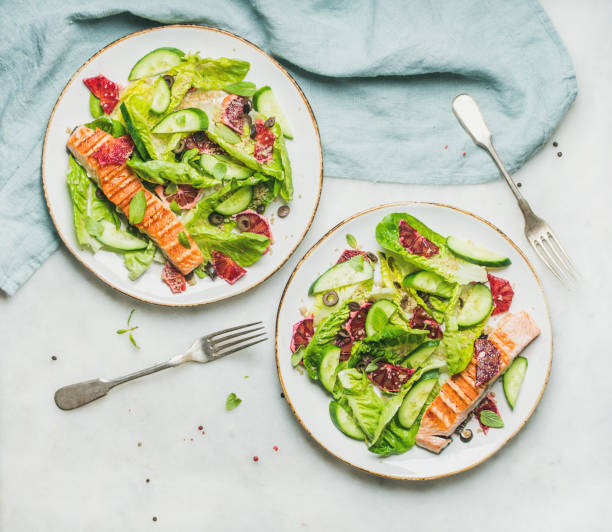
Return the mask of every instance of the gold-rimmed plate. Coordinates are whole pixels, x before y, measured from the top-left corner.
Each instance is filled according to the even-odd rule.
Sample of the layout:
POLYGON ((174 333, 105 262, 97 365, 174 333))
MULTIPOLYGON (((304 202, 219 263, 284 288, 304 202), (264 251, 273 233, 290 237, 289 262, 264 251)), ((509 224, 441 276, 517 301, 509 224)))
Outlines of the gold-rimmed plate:
MULTIPOLYGON (((111 287, 143 301, 170 306, 199 305, 221 300, 244 292, 260 284, 278 270, 288 259, 303 239, 311 224, 319 202, 322 185, 322 156, 320 138, 315 118, 306 98, 295 81, 280 64, 258 47, 234 34, 214 28, 191 25, 175 25, 155 28, 131 34, 106 46, 79 68, 61 93, 50 117, 45 137, 42 159, 42 181, 49 212, 60 237, 68 249, 83 265, 111 287), (120 255, 102 251, 94 254, 79 248, 76 241, 72 217, 72 206, 67 189, 65 176, 68 166, 65 144, 72 129, 77 125, 91 120, 88 108, 89 93, 82 79, 101 74, 125 86, 129 72, 136 61, 150 51, 163 46, 172 46, 188 52, 199 52, 204 57, 234 57, 251 62, 251 67, 247 79, 259 86, 268 85, 272 87, 294 130, 294 139, 287 143, 292 164, 295 192, 290 214, 286 218, 272 217, 271 229, 275 240, 270 252, 248 269, 248 273, 232 286, 220 280, 213 282, 205 278, 181 294, 171 294, 167 286, 160 280, 161 265, 155 264, 138 280, 130 281, 120 255)), ((274 213, 279 204, 271 204, 268 213, 274 213)))
POLYGON ((359 469, 384 477, 413 480, 431 479, 455 474, 474 467, 489 458, 521 430, 537 406, 546 386, 552 362, 552 333, 546 301, 541 283, 529 261, 515 244, 496 227, 476 215, 450 206, 432 203, 407 202, 379 206, 357 214, 338 224, 319 240, 301 259, 288 281, 279 304, 276 325, 276 355, 279 377, 287 400, 300 424, 322 447, 341 460, 359 469), (404 454, 384 458, 369 452, 364 444, 346 437, 334 427, 328 413, 330 396, 303 373, 291 367, 290 343, 293 324, 303 318, 300 309, 309 306, 308 288, 318 275, 336 262, 341 251, 347 247, 346 234, 353 234, 364 250, 376 251, 380 249, 375 238, 375 227, 384 216, 393 212, 408 212, 441 234, 454 235, 470 239, 510 257, 513 263, 498 274, 511 281, 515 291, 511 311, 527 310, 541 329, 541 335, 529 345, 522 354, 528 358, 528 369, 515 409, 511 410, 504 397, 500 380, 492 386, 505 427, 501 429, 490 429, 487 435, 479 432, 477 423, 473 418, 469 426, 475 434, 470 443, 462 443, 456 435, 453 442, 438 456, 416 446, 404 454))

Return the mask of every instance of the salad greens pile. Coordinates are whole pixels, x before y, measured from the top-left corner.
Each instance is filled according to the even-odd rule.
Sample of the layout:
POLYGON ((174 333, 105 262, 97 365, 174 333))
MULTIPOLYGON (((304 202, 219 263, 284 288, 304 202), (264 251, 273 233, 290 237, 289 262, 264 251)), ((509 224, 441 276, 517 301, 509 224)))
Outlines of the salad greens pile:
MULTIPOLYGON (((241 267, 252 265, 262 257, 272 242, 269 224, 263 213, 276 198, 287 204, 293 197, 292 171, 285 139, 293 138, 290 126, 270 86, 259 87, 245 80, 250 68, 249 62, 230 58, 203 58, 197 53, 186 54, 178 49, 165 47, 154 50, 139 60, 130 72, 128 85, 123 89, 102 76, 84 81, 91 91, 89 108, 94 119, 84 125, 92 129, 100 129, 119 139, 129 134, 134 149, 126 163, 150 191, 158 195, 178 217, 203 253, 204 263, 195 271, 200 276, 213 274, 212 251, 220 251, 241 267), (238 225, 236 215, 248 212, 252 229, 238 225), (102 83, 105 93, 98 98, 88 82, 102 83), (114 90, 118 96, 110 103, 104 99, 114 90)), ((130 279, 135 280, 143 274, 155 260, 164 262, 162 250, 146 235, 139 232, 98 189, 75 159, 70 155, 67 182, 73 205, 75 230, 79 246, 94 253, 102 249, 122 254, 130 279), (115 225, 117 245, 99 238, 107 226, 99 224, 104 221, 115 225), (129 236, 129 247, 120 245, 129 236)))
MULTIPOLYGON (((448 245, 447 239, 407 213, 393 213, 384 217, 376 227, 376 240, 383 250, 376 254, 355 249, 346 249, 336 264, 314 281, 309 291, 312 298, 304 319, 294 325, 291 345, 293 367, 303 369, 331 395, 330 416, 336 427, 349 437, 364 441, 371 452, 385 456, 404 453, 414 445, 422 417, 448 377, 464 370, 473 357, 475 340, 481 336, 488 319, 495 310, 484 262, 491 268, 509 264, 509 259, 462 241, 460 246, 448 245), (365 262, 371 266, 366 276, 358 265, 365 262)), ((347 234, 347 240, 353 248, 357 247, 355 237, 347 234)))

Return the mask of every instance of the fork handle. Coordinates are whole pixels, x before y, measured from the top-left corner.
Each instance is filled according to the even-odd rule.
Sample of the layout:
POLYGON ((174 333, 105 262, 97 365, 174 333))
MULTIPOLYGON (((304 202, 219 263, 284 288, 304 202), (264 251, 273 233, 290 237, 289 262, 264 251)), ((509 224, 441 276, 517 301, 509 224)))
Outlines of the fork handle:
POLYGON ((513 193, 524 215, 533 214, 533 212, 500 159, 493 145, 491 132, 477 103, 471 95, 465 94, 461 94, 453 99, 452 105, 453 111, 462 126, 477 145, 485 150, 491 157, 513 193))
POLYGON ((121 377, 112 380, 100 379, 94 379, 62 387, 56 391, 54 398, 56 405, 63 410, 69 410, 77 408, 103 397, 114 387, 118 385, 144 376, 176 366, 190 360, 184 355, 180 355, 167 361, 121 377))

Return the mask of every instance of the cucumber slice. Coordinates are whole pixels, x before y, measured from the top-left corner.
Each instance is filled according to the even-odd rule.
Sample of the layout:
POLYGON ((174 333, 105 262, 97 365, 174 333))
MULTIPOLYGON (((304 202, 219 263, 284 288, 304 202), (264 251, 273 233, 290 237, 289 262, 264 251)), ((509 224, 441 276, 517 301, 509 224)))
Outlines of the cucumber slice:
POLYGON ((422 366, 440 344, 440 340, 427 340, 415 349, 403 360, 402 364, 414 369, 422 366))
POLYGON ((165 133, 171 133, 194 132, 208 129, 208 117, 206 113, 200 109, 196 108, 187 108, 171 113, 165 117, 152 128, 151 132, 156 134, 165 133))
POLYGON ((370 308, 366 316, 365 327, 366 335, 370 336, 382 330, 388 322, 391 317, 397 310, 397 306, 391 301, 387 299, 382 299, 375 302, 370 308))
POLYGON ((329 410, 330 416, 333 423, 340 431, 351 438, 358 440, 364 440, 365 438, 364 434, 359 427, 356 422, 345 408, 335 401, 330 402, 329 410))
POLYGON ((148 246, 146 241, 136 237, 126 231, 116 228, 115 225, 105 220, 101 220, 102 232, 95 237, 104 245, 116 251, 132 251, 144 249, 148 246))
POLYGON ((503 387, 506 398, 511 408, 513 409, 519 394, 528 366, 528 362, 526 358, 521 356, 517 356, 505 373, 503 377, 503 387))
POLYGON ((489 250, 478 245, 471 241, 464 240, 453 236, 449 236, 446 241, 448 248, 457 256, 467 261, 478 265, 492 267, 503 267, 511 264, 511 260, 507 257, 489 250))
POLYGON ((146 161, 150 159, 150 156, 143 141, 142 140, 134 123, 129 113, 127 106, 122 102, 120 106, 120 110, 126 126, 127 131, 133 141, 137 151, 141 158, 146 161))
POLYGON ((200 155, 200 165, 202 169, 210 175, 214 175, 214 167, 218 164, 225 165, 226 171, 224 179, 244 179, 251 176, 255 171, 246 167, 227 157, 221 155, 215 156, 204 153, 200 155))
POLYGON ((341 349, 335 346, 331 346, 326 350, 321 359, 319 367, 319 379, 324 388, 332 394, 336 379, 336 370, 338 366, 340 357, 341 349))
POLYGON ((246 186, 238 189, 229 197, 215 208, 215 211, 223 215, 232 215, 241 212, 247 208, 251 201, 253 195, 251 186, 246 186))
POLYGON ((419 271, 406 276, 403 281, 403 285, 408 288, 411 288, 441 297, 446 298, 451 298, 454 286, 454 285, 446 281, 440 276, 435 273, 427 271, 419 271))
POLYGON ((234 131, 228 127, 223 124, 215 123, 214 128, 214 132, 223 140, 228 143, 232 145, 240 143, 241 137, 234 131))
POLYGON ((374 274, 374 270, 368 261, 360 254, 344 262, 334 265, 321 275, 309 288, 309 295, 320 293, 372 279, 374 274))
POLYGON ((434 378, 428 378, 419 380, 409 391, 403 401, 398 411, 398 422, 405 428, 410 428, 415 422, 431 391, 437 382, 437 374, 434 378))
POLYGON ((179 49, 171 47, 162 47, 156 49, 142 57, 134 66, 130 72, 128 79, 130 81, 153 76, 167 71, 177 65, 182 61, 185 54, 179 49))
POLYGON ((161 76, 154 84, 152 96, 151 111, 156 114, 163 114, 169 108, 171 97, 171 92, 165 80, 161 76))
POLYGON ((293 139, 293 134, 291 128, 285 115, 272 90, 269 86, 264 86, 255 92, 253 96, 253 103, 256 110, 260 112, 268 118, 273 116, 281 128, 284 138, 293 139))
POLYGON ((490 290, 486 285, 478 283, 471 286, 470 290, 461 310, 459 313, 457 322, 460 328, 466 328, 477 324, 483 321, 489 314, 493 305, 492 295, 490 290))

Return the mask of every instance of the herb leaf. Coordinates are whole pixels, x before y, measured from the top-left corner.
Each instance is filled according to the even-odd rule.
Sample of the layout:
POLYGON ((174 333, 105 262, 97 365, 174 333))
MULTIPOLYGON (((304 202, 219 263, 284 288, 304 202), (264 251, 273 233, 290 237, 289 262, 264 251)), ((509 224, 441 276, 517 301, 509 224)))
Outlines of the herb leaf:
POLYGON ((301 346, 292 354, 291 359, 291 363, 293 368, 297 367, 302 360, 303 358, 304 350, 304 346, 301 346))
POLYGON ((371 361, 365 369, 365 372, 368 373, 375 371, 379 367, 377 363, 375 361, 371 361))
POLYGON ((129 328, 131 320, 133 314, 135 311, 135 309, 131 309, 130 313, 128 317, 127 324, 129 328))
POLYGON ((241 399, 237 397, 235 393, 231 392, 228 396, 226 400, 225 407, 227 411, 228 411, 232 410, 238 406, 239 406, 242 401, 241 399))
POLYGON ((164 190, 165 194, 169 196, 172 195, 176 194, 178 191, 178 185, 175 183, 169 183, 165 188, 164 190))
POLYGON ((480 420, 483 425, 493 428, 504 428, 504 423, 500 416, 493 411, 489 410, 482 410, 480 413, 480 420))
POLYGON ((102 106, 101 108, 100 100, 90 92, 89 104, 89 108, 92 115, 94 119, 101 117, 104 113, 102 106))
POLYGON ((222 163, 216 163, 212 170, 213 175, 215 178, 220 180, 225 178, 225 177, 227 173, 227 165, 226 165, 222 163))
POLYGON ((346 240, 348 244, 351 248, 356 249, 357 247, 357 242, 355 237, 351 234, 347 234, 346 236, 346 240))
POLYGON ((141 348, 140 347, 136 342, 131 332, 129 335, 130 342, 137 348, 141 348))
POLYGON ((144 190, 140 189, 131 199, 129 206, 128 217, 130 224, 137 224, 143 221, 146 208, 146 199, 145 195, 144 190))
POLYGON ((191 247, 191 243, 185 231, 181 231, 178 235, 178 239, 180 244, 184 247, 188 249, 192 248, 191 247))
POLYGON ((239 81, 226 86, 223 90, 229 93, 236 94, 242 96, 249 97, 253 96, 256 91, 256 85, 251 82, 239 81))
POLYGON ((177 215, 181 215, 182 213, 182 211, 176 200, 172 200, 172 201, 169 206, 170 209, 177 215))

